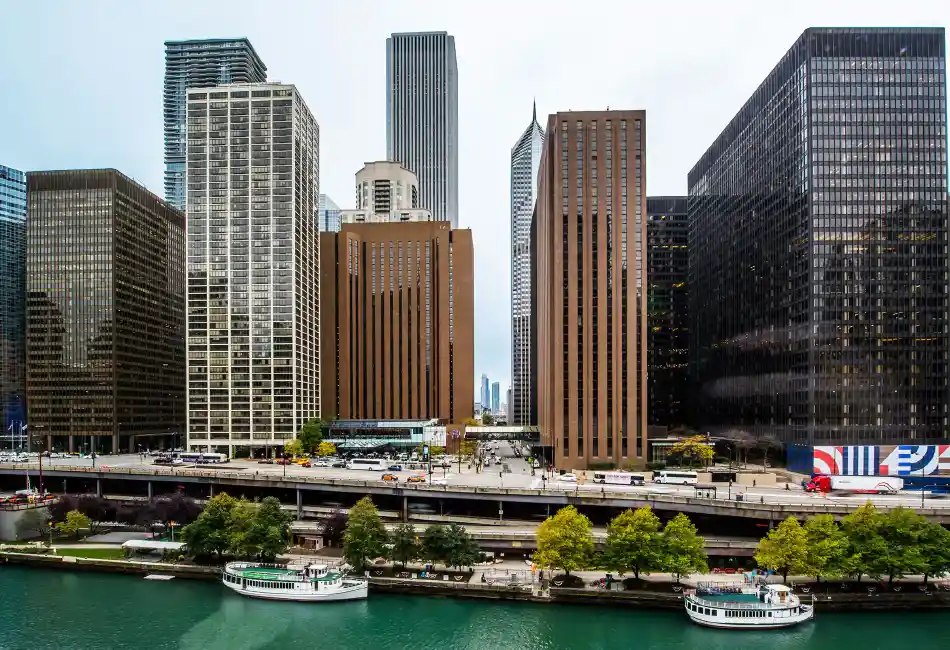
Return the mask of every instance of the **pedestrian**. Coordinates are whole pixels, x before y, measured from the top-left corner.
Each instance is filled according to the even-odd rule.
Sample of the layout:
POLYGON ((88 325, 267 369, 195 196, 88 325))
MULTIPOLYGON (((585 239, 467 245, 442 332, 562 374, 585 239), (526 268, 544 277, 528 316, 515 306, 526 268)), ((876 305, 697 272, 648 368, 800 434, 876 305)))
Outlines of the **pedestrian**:
POLYGON ((753 487, 756 487, 756 481, 757 480, 753 479, 753 487))

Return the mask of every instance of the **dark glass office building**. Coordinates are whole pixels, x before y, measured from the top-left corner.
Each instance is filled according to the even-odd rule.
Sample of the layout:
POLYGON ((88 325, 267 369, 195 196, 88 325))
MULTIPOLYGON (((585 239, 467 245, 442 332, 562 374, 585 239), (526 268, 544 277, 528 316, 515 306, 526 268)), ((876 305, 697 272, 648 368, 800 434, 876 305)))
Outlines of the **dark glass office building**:
POLYGON ((163 100, 165 156, 165 199, 175 208, 184 211, 186 202, 186 173, 187 119, 186 101, 188 89, 213 86, 217 84, 244 83, 258 83, 266 81, 266 67, 247 38, 235 38, 231 39, 202 39, 165 42, 165 71, 163 100))
POLYGON ((0 407, 2 411, 2 428, 0 432, 0 449, 16 446, 22 440, 21 429, 26 423, 25 400, 25 285, 26 227, 26 175, 22 172, 0 165, 0 347, 0 407))
POLYGON ((703 423, 713 429, 744 429, 760 435, 770 433, 784 441, 828 445, 894 444, 941 440, 947 436, 948 273, 946 41, 943 28, 807 29, 689 173, 691 352, 703 423))
POLYGON ((647 197, 647 261, 648 295, 647 302, 648 424, 672 427, 689 424, 688 367, 688 224, 686 196, 647 197))
POLYGON ((182 442, 185 428, 184 215, 116 170, 74 170, 28 173, 27 302, 27 398, 30 433, 55 449, 112 451, 165 446, 182 442))

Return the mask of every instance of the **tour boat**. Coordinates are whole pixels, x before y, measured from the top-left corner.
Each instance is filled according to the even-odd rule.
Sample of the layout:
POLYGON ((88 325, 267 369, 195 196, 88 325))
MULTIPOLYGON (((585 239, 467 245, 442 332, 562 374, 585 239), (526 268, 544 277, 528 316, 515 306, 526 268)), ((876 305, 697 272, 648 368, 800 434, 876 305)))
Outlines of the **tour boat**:
POLYGON ((263 599, 310 602, 339 601, 365 599, 368 595, 368 585, 365 579, 346 576, 341 572, 332 571, 325 565, 312 564, 299 568, 268 564, 236 562, 227 563, 223 572, 223 584, 242 595, 263 599))
POLYGON ((814 617, 814 604, 806 605, 786 586, 777 584, 747 585, 712 585, 700 583, 696 590, 686 592, 684 599, 686 611, 692 621, 703 626, 726 629, 771 629, 787 627, 807 621, 814 617))

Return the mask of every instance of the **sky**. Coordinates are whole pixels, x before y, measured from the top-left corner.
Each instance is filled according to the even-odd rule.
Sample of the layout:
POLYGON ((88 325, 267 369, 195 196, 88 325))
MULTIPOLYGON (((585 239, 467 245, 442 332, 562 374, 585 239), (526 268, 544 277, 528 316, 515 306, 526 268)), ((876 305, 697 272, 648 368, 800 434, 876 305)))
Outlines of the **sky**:
POLYGON ((476 253, 475 391, 483 373, 506 389, 510 382, 510 149, 530 122, 533 99, 543 126, 547 114, 563 110, 646 109, 647 195, 685 194, 688 171, 805 28, 812 26, 947 26, 950 16, 947 0, 797 0, 793 2, 667 0, 663 2, 604 0, 483 0, 479 3, 412 0, 165 0, 161 2, 105 0, 22 2, 0 1, 0 164, 24 170, 115 167, 162 196, 164 167, 162 109, 165 39, 248 37, 268 68, 268 80, 295 84, 321 126, 320 189, 344 208, 354 207, 354 177, 365 161, 385 159, 385 40, 393 31, 447 31, 456 38, 459 80, 459 227, 472 228, 476 253))

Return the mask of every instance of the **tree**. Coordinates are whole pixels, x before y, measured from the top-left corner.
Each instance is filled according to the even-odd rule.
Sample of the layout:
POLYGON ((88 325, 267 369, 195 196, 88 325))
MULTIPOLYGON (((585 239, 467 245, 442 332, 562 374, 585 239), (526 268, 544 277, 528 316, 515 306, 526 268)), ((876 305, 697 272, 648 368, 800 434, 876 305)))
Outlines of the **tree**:
POLYGON ((925 584, 930 577, 942 575, 950 570, 950 532, 941 525, 933 522, 928 522, 921 534, 919 543, 925 563, 922 569, 925 584))
POLYGON ((844 567, 843 561, 848 551, 848 540, 832 515, 823 514, 812 517, 806 521, 804 528, 807 539, 807 555, 806 559, 807 571, 810 575, 814 575, 819 582, 822 576, 830 577, 840 575, 844 567))
POLYGON ((314 452, 322 442, 324 436, 325 424, 321 418, 313 418, 301 425, 297 438, 305 452, 314 452))
POLYGON ((427 527, 423 535, 421 546, 421 556, 428 562, 433 564, 440 563, 444 564, 448 567, 448 559, 450 552, 450 543, 447 528, 441 524, 433 524, 427 527))
POLYGON ((705 464, 712 460, 714 456, 714 450, 708 443, 706 436, 698 435, 674 443, 670 450, 670 454, 682 457, 684 459, 688 460, 691 466, 694 460, 701 464, 705 464))
POLYGON ((445 565, 460 568, 467 566, 471 567, 479 561, 481 554, 479 546, 464 528, 457 524, 451 524, 446 530, 447 553, 445 560, 445 565))
POLYGON ((350 510, 343 538, 344 557, 351 566, 361 570, 365 568, 367 559, 384 555, 388 536, 377 509, 367 495, 361 499, 350 510))
POLYGON ((257 504, 242 498, 236 502, 232 508, 228 531, 229 546, 228 553, 236 557, 245 558, 251 557, 253 553, 253 547, 246 539, 257 511, 257 504))
POLYGON ((841 526, 848 542, 847 558, 844 562, 844 574, 855 575, 859 581, 864 574, 876 579, 884 573, 886 550, 886 544, 881 536, 882 516, 870 501, 842 519, 841 526))
POLYGON ((808 569, 807 561, 808 557, 808 537, 797 518, 790 516, 769 532, 765 538, 761 539, 754 555, 755 559, 759 566, 780 573, 786 582, 789 573, 798 574, 804 574, 808 569))
POLYGON ((398 562, 404 567, 419 556, 420 550, 420 546, 414 526, 408 523, 403 523, 396 527, 391 536, 390 540, 392 547, 390 550, 390 557, 394 562, 398 562))
POLYGON ((299 440, 295 439, 287 440, 283 446, 284 454, 293 457, 297 457, 303 453, 303 446, 299 440))
POLYGON ((332 455, 336 454, 336 444, 326 441, 321 441, 318 445, 315 454, 320 457, 332 456, 332 455))
POLYGON ((31 508, 22 512, 21 516, 15 525, 16 539, 24 539, 43 536, 46 532, 48 527, 49 516, 46 512, 39 508, 31 508))
POLYGON ((277 556, 286 551, 290 541, 290 527, 293 517, 282 509, 279 500, 274 497, 265 497, 257 507, 245 536, 244 542, 247 552, 265 562, 273 562, 277 556))
POLYGON ((207 504, 197 520, 185 526, 181 533, 181 540, 186 544, 188 552, 193 556, 202 557, 216 556, 219 560, 231 545, 231 523, 233 510, 237 500, 223 492, 214 496, 207 504))
POLYGON ((484 413, 482 416, 482 426, 492 426, 494 423, 494 416, 490 413, 484 413))
POLYGON ((48 507, 48 511, 51 521, 55 524, 65 521, 68 513, 78 509, 78 500, 75 496, 66 494, 51 503, 48 507))
POLYGON ((725 433, 724 437, 729 440, 729 443, 735 451, 737 465, 739 461, 740 452, 742 452, 742 458, 743 468, 747 463, 747 455, 749 450, 755 447, 756 443, 754 436, 747 432, 742 430, 730 430, 725 433))
POLYGON ((585 567, 593 552, 594 545, 591 531, 592 527, 589 519, 580 513, 572 506, 566 506, 558 511, 553 517, 548 517, 539 527, 537 533, 537 552, 535 556, 536 563, 541 567, 560 568, 569 576, 570 571, 585 567))
POLYGON ((766 433, 760 436, 756 442, 756 446, 763 452, 763 468, 768 469, 768 456, 770 451, 774 449, 781 449, 782 445, 773 434, 766 433))
POLYGON ((338 546, 342 543, 347 521, 347 516, 341 509, 336 509, 323 521, 322 533, 324 544, 331 547, 338 546))
POLYGON ((604 558, 607 567, 621 574, 632 572, 638 580, 641 572, 648 574, 658 566, 660 557, 660 521, 648 505, 633 511, 628 509, 613 519, 608 526, 604 558))
POLYGON ((883 559, 882 573, 887 576, 890 584, 894 579, 910 574, 918 574, 926 572, 927 564, 919 541, 928 523, 927 519, 910 509, 899 506, 882 515, 880 533, 885 544, 886 552, 883 559))
POLYGON ((663 531, 661 552, 659 565, 661 570, 672 574, 678 583, 680 578, 693 573, 703 573, 708 571, 707 556, 705 552, 703 538, 698 536, 696 528, 685 514, 679 513, 676 517, 668 522, 663 531))
POLYGON ((67 513, 64 521, 56 524, 55 529, 58 535, 64 537, 71 537, 78 538, 80 531, 86 529, 90 528, 91 523, 88 517, 76 509, 67 513))
POLYGON ((471 418, 467 418, 463 421, 463 425, 467 427, 472 426, 479 426, 479 421, 474 418, 469 417, 471 418))

